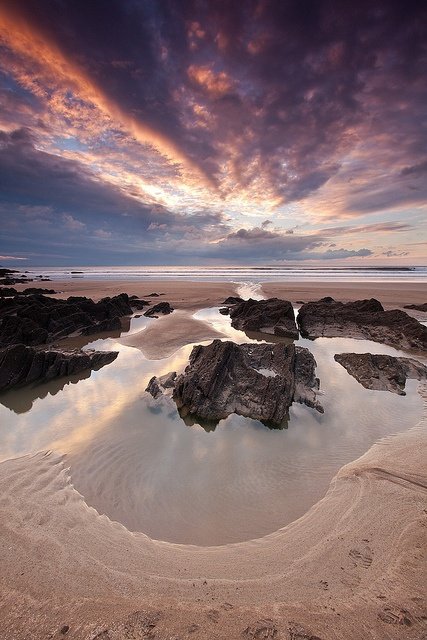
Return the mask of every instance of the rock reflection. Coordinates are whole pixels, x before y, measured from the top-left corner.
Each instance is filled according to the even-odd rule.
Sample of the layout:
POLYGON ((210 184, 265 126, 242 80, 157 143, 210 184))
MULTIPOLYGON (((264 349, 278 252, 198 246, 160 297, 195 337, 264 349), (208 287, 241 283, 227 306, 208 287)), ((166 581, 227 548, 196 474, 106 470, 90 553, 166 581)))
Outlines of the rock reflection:
MULTIPOLYGON (((172 356, 161 360, 147 361, 140 352, 109 338, 91 343, 90 348, 120 351, 118 359, 103 369, 78 380, 65 380, 5 394, 0 405, 0 458, 4 459, 47 449, 65 453, 74 486, 91 506, 134 531, 141 531, 160 540, 206 545, 221 544, 255 538, 274 531, 299 517, 325 494, 331 479, 341 466, 361 455, 378 439, 413 426, 422 415, 422 399, 416 394, 417 383, 408 382, 406 397, 363 389, 333 358, 335 353, 354 351, 407 355, 379 344, 342 338, 320 338, 314 342, 299 339, 298 344, 309 348, 317 360, 325 415, 298 404, 292 404, 289 420, 282 429, 270 430, 260 423, 234 414, 215 425, 184 424, 171 399, 155 406, 144 393, 150 377, 184 369, 193 345, 185 346, 172 356), (5 407, 5 399, 12 410, 5 407)), ((205 317, 230 339, 240 342, 257 339, 231 328, 228 319, 215 310, 206 310, 205 317)), ((278 340, 275 336, 263 336, 261 341, 278 340)))

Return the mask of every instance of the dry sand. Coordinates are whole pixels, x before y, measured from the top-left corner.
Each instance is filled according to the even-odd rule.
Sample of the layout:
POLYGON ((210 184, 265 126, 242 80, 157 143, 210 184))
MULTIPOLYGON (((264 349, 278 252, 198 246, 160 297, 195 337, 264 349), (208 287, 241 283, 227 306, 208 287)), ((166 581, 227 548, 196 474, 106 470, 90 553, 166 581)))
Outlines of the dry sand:
MULTIPOLYGON (((71 485, 66 459, 51 451, 0 463, 0 639, 83 638, 105 640, 141 638, 164 639, 208 639, 344 640, 423 639, 427 638, 426 564, 427 532, 427 406, 421 423, 409 432, 381 441, 358 460, 342 468, 332 482, 327 495, 299 520, 259 540, 220 547, 195 547, 158 542, 141 533, 130 533, 126 528, 97 513, 71 485)), ((234 285, 205 283, 97 283, 92 287, 86 282, 73 282, 67 292, 97 298, 121 291, 140 294, 165 291, 163 298, 181 309, 191 310, 217 303, 235 291, 234 285)), ((371 288, 319 286, 267 284, 264 288, 266 295, 281 295, 292 300, 316 298, 329 294, 342 299, 354 299, 374 295, 371 288)), ((402 304, 425 301, 424 288, 404 286, 393 295, 402 304)), ((376 296, 386 304, 393 300, 391 288, 381 285, 376 296)), ((427 386, 420 391, 427 405, 427 386)), ((155 322, 172 323, 173 316, 155 322)))

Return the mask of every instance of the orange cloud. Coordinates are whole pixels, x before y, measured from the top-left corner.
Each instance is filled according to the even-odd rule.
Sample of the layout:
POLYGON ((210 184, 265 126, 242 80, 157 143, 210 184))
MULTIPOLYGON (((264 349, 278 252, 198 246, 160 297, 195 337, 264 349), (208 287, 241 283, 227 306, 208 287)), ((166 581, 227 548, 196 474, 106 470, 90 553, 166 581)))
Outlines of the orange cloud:
MULTIPOLYGON (((82 99, 94 105, 103 113, 114 121, 119 123, 141 144, 149 145, 173 163, 178 163, 191 174, 190 179, 201 182, 206 186, 213 187, 208 177, 201 172, 200 168, 169 139, 160 132, 145 125, 128 114, 108 97, 92 78, 73 61, 67 58, 56 44, 46 39, 44 35, 27 22, 15 11, 9 8, 0 7, 0 42, 24 58, 31 59, 38 73, 54 79, 57 84, 75 92, 82 99)), ((38 95, 43 91, 38 83, 37 74, 28 74, 27 78, 21 78, 31 85, 31 90, 38 95)))
POLYGON ((215 73, 209 66, 204 66, 190 65, 187 71, 189 78, 202 89, 212 96, 218 97, 227 93, 232 89, 234 84, 231 78, 224 72, 215 73))

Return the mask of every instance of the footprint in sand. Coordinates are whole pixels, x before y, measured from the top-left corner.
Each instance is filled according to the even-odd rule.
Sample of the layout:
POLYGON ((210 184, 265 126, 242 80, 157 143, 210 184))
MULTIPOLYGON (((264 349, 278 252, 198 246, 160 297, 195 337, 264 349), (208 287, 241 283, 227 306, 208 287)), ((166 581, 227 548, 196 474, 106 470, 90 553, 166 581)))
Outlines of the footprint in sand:
POLYGON ((319 636, 309 633, 305 628, 298 624, 293 623, 288 629, 289 636, 289 640, 323 640, 319 636))
POLYGON ((267 640, 276 638, 278 634, 278 630, 273 621, 269 619, 263 619, 258 621, 253 625, 246 628, 242 633, 242 635, 248 638, 252 638, 258 640, 267 640))
POLYGON ((215 623, 218 623, 220 618, 220 613, 218 610, 212 609, 207 612, 207 617, 212 621, 215 623))
POLYGON ((355 567, 369 568, 372 563, 373 559, 373 554, 371 549, 366 543, 362 543, 359 547, 354 548, 350 550, 349 555, 353 562, 355 567))
POLYGON ((398 607, 386 606, 377 616, 384 622, 388 624, 395 624, 399 625, 412 626, 412 619, 410 613, 406 610, 398 607))

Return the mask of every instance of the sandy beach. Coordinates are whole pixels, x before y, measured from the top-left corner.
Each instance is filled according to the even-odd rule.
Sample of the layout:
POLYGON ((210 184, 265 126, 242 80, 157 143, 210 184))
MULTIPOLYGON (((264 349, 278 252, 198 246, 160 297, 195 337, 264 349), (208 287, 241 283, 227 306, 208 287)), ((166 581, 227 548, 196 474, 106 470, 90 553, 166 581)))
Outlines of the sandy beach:
MULTIPOLYGON (((56 297, 66 298, 72 295, 92 297, 96 301, 103 297, 115 295, 123 291, 143 298, 152 293, 164 294, 159 299, 169 301, 174 308, 193 311, 206 307, 221 305, 226 297, 236 294, 238 283, 224 282, 177 280, 92 280, 86 279, 57 280, 50 282, 32 282, 30 286, 52 288, 59 292, 56 297)), ((426 301, 427 293, 425 284, 412 282, 399 284, 390 282, 373 283, 353 282, 301 282, 288 283, 274 282, 261 283, 260 287, 265 297, 279 297, 293 302, 317 300, 325 296, 331 296, 344 302, 374 297, 386 307, 400 308, 408 304, 420 304, 426 301)), ((16 290, 21 290, 30 285, 18 284, 16 290)))
MULTIPOLYGON (((272 638, 288 640, 348 640, 409 639, 422 640, 427 632, 426 584, 427 502, 427 387, 419 385, 424 402, 424 418, 408 432, 384 439, 355 461, 343 467, 333 479, 327 494, 300 519, 258 540, 215 547, 200 547, 155 541, 142 532, 132 532, 88 506, 71 482, 67 457, 50 450, 0 463, 0 639, 71 638, 113 640, 121 638, 197 639, 272 638)), ((188 342, 219 337, 209 324, 191 317, 191 313, 206 306, 219 306, 228 295, 236 294, 236 285, 228 283, 78 281, 48 283, 64 297, 83 294, 97 299, 123 291, 143 297, 153 292, 166 294, 152 301, 166 300, 179 310, 150 324, 144 331, 123 338, 123 343, 141 349, 148 358, 164 357, 188 342)), ((262 286, 263 295, 308 301, 328 295, 344 301, 376 296, 386 307, 426 301, 424 285, 291 284, 270 283, 262 286)))

